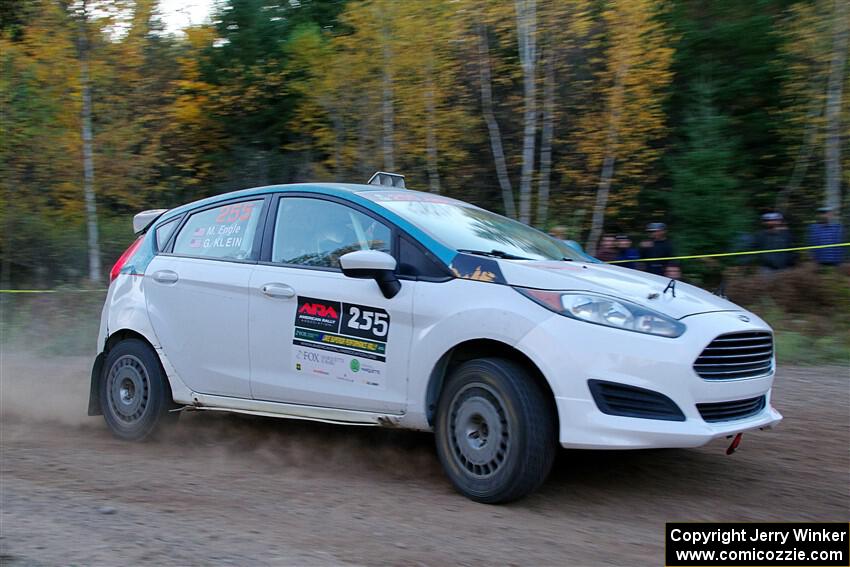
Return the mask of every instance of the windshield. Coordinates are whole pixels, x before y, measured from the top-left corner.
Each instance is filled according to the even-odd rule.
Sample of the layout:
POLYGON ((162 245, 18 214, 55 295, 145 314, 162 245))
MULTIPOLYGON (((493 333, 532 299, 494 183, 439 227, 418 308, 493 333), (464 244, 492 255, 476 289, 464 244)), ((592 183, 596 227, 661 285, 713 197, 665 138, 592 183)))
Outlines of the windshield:
POLYGON ((588 257, 564 243, 526 225, 494 213, 448 198, 410 191, 402 192, 377 191, 360 193, 402 217, 450 248, 469 253, 478 253, 511 259, 548 260, 568 260, 589 261, 588 257))

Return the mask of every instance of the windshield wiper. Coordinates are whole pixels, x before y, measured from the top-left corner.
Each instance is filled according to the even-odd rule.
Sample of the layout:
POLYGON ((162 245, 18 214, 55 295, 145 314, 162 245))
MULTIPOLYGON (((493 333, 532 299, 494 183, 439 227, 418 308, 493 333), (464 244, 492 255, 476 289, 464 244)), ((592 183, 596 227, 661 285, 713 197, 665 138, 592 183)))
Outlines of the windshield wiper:
POLYGON ((530 258, 524 257, 511 254, 500 250, 494 249, 487 251, 467 249, 458 249, 458 252, 462 253, 507 259, 516 260, 533 260, 530 258))

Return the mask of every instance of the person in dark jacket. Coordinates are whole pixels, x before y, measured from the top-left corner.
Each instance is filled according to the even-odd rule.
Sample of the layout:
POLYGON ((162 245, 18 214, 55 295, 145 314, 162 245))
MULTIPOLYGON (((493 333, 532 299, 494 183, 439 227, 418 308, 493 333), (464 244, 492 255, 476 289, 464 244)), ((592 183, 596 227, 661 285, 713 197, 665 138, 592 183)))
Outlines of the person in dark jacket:
POLYGON ((604 234, 600 240, 598 248, 595 257, 603 262, 608 262, 616 260, 618 251, 616 247, 616 243, 614 237, 609 234, 604 234))
POLYGON ((616 236, 617 254, 616 260, 620 261, 617 265, 624 267, 633 269, 636 268, 636 261, 639 260, 640 256, 639 252, 632 245, 632 239, 627 235, 621 234, 616 236))
MULTIPOLYGON (((823 207, 818 210, 820 217, 818 222, 809 226, 808 233, 808 244, 814 246, 836 244, 843 242, 843 226, 834 219, 834 210, 830 207, 823 207)), ((843 262, 845 249, 840 247, 811 250, 812 256, 816 263, 822 266, 836 266, 843 262)))
POLYGON ((667 237, 666 224, 659 222, 654 222, 647 225, 647 231, 650 239, 646 240, 641 243, 641 258, 645 260, 645 268, 647 272, 663 276, 669 261, 665 260, 652 260, 655 258, 665 258, 675 256, 672 246, 667 237))
MULTIPOLYGON (((763 230, 757 235, 755 244, 758 250, 770 250, 791 248, 793 244, 792 236, 785 223, 783 215, 778 212, 769 212, 762 215, 763 230)), ((794 265, 796 260, 794 253, 790 252, 772 252, 758 255, 759 262, 762 270, 768 273, 786 269, 794 265)))

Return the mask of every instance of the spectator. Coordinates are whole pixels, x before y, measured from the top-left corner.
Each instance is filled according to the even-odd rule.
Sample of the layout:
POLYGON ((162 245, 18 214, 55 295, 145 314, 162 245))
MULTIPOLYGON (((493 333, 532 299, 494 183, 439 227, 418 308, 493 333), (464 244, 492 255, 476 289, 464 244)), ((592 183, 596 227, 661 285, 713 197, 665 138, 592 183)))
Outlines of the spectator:
POLYGON ((636 260, 640 259, 640 254, 632 245, 632 240, 628 235, 620 234, 616 238, 617 251, 618 249, 616 260, 620 261, 619 266, 635 269, 636 265, 636 260))
POLYGON ((671 262, 665 267, 664 276, 674 280, 680 280, 682 274, 680 265, 676 262, 671 262))
MULTIPOLYGON (((793 246, 792 236, 785 223, 783 215, 778 212, 769 212, 762 215, 763 230, 757 235, 755 244, 757 249, 762 250, 785 249, 793 246)), ((794 265, 796 256, 791 252, 773 252, 759 255, 758 260, 763 272, 769 273, 788 268, 794 265)))
MULTIPOLYGON (((810 225, 808 231, 808 245, 815 246, 841 243, 843 239, 843 226, 835 220, 833 207, 821 207, 818 211, 820 217, 817 223, 810 225)), ((812 256, 816 263, 822 266, 836 266, 843 262, 844 256, 844 248, 837 247, 812 250, 812 256)))
POLYGON ((665 260, 652 260, 655 258, 665 258, 674 256, 673 248, 667 237, 666 224, 659 222, 654 222, 647 225, 647 231, 649 235, 649 240, 641 241, 641 258, 645 259, 645 263, 646 271, 658 275, 663 275, 666 267, 669 261, 665 260))
POLYGON ((599 246, 595 256, 600 260, 604 262, 609 262, 617 259, 618 249, 617 251, 615 238, 609 234, 605 234, 600 240, 599 246))
POLYGON ((559 225, 553 227, 549 230, 548 234, 552 237, 556 239, 562 241, 566 241, 567 231, 566 227, 559 225))

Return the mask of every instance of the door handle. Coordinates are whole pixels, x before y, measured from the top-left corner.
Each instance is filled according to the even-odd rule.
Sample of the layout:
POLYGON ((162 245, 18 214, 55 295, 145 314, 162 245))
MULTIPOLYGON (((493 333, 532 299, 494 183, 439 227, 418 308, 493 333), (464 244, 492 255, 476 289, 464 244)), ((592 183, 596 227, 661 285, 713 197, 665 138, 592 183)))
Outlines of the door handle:
POLYGON ((171 270, 161 270, 154 273, 152 277, 156 282, 166 284, 172 284, 177 282, 179 278, 178 274, 171 270))
POLYGON ((290 298, 295 296, 296 294, 295 290, 290 286, 282 283, 268 283, 263 285, 261 289, 264 294, 270 297, 277 298, 290 298))

